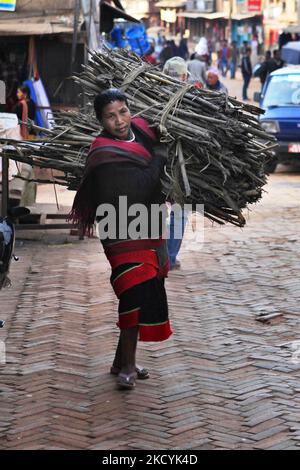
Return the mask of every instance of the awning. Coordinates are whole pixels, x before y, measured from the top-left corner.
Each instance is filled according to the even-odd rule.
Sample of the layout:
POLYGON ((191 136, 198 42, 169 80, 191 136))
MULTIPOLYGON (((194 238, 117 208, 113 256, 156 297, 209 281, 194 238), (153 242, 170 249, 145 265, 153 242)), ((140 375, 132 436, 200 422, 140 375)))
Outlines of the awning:
POLYGON ((180 0, 160 0, 159 2, 155 3, 155 7, 164 8, 180 8, 185 6, 186 5, 186 1, 180 0))
POLYGON ((231 18, 232 18, 232 20, 240 21, 245 20, 252 18, 256 16, 262 16, 262 13, 261 13, 255 12, 257 13, 253 13, 237 14, 233 14, 231 18))
POLYGON ((196 19, 200 18, 212 20, 217 19, 226 18, 226 15, 223 13, 217 12, 211 13, 191 12, 187 12, 178 13, 177 16, 182 17, 194 19, 196 19))
POLYGON ((68 15, 56 16, 41 16, 31 17, 14 20, 12 19, 0 20, 0 35, 5 36, 17 36, 38 35, 42 35, 64 33, 73 33, 73 23, 74 19, 73 14, 68 15))
MULTIPOLYGON (((0 36, 31 36, 45 34, 73 33, 74 15, 72 12, 59 15, 53 14, 55 15, 32 16, 24 17, 16 15, 0 19, 0 36)), ((80 15, 78 28, 82 26, 83 19, 82 15, 80 15)))
MULTIPOLYGON (((34 16, 22 17, 12 14, 1 16, 0 23, 0 35, 5 36, 13 36, 46 35, 64 33, 73 34, 74 14, 73 12, 59 15, 46 16, 34 16)), ((119 18, 123 18, 128 21, 131 22, 139 23, 139 20, 128 14, 123 10, 103 0, 101 3, 101 15, 100 13, 101 32, 110 32, 113 27, 113 20, 119 18)), ((80 14, 79 31, 84 19, 80 14)), ((120 2, 116 0, 116 4, 121 6, 120 2)))

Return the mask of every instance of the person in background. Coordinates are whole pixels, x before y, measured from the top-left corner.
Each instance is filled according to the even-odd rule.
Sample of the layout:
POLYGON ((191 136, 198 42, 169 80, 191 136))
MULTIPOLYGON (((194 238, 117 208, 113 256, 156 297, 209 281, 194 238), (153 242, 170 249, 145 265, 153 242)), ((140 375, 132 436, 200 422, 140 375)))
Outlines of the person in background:
POLYGON ((245 40, 244 39, 243 44, 240 49, 240 56, 242 57, 246 55, 248 46, 248 41, 245 40))
POLYGON ((187 65, 185 61, 185 60, 178 56, 177 56, 170 58, 164 65, 163 69, 163 73, 169 76, 177 79, 186 83, 188 75, 187 65))
POLYGON ((279 35, 279 49, 280 49, 289 42, 293 40, 292 35, 290 32, 282 31, 284 32, 279 35))
MULTIPOLYGON (((201 37, 198 43, 195 48, 195 51, 196 55, 201 56, 204 61, 208 64, 209 60, 209 55, 208 42, 206 38, 205 37, 201 37)), ((192 57, 191 60, 193 60, 192 57)))
POLYGON ((223 77, 226 77, 227 72, 229 68, 229 61, 231 57, 231 49, 228 45, 227 41, 225 40, 224 39, 223 46, 220 52, 219 63, 219 67, 223 77))
POLYGON ((189 56, 189 52, 187 44, 187 40, 183 37, 181 37, 181 38, 178 49, 178 56, 182 57, 184 60, 188 60, 189 56))
POLYGON ((15 113, 17 114, 19 121, 21 121, 20 127, 21 135, 24 140, 29 138, 29 132, 27 127, 25 123, 30 119, 30 120, 34 121, 35 117, 36 107, 33 101, 30 96, 30 89, 26 86, 22 86, 17 89, 17 95, 18 101, 15 108, 15 113))
POLYGON ((187 65, 187 69, 189 73, 189 76, 188 81, 196 86, 201 88, 205 86, 206 82, 207 64, 204 56, 200 56, 196 53, 193 60, 188 61, 187 65))
POLYGON ((246 54, 242 57, 241 68, 243 79, 242 99, 245 101, 248 101, 247 91, 251 80, 252 74, 251 53, 251 49, 249 46, 246 50, 246 54))
POLYGON ((157 45, 163 45, 165 41, 165 38, 161 36, 161 34, 162 33, 158 32, 157 37, 157 45))
POLYGON ((232 44, 231 52, 230 67, 230 77, 231 79, 235 79, 236 70, 238 65, 239 59, 239 52, 236 41, 233 41, 232 44))
POLYGON ((207 44, 208 51, 208 55, 206 59, 207 66, 210 66, 212 62, 212 58, 213 48, 212 40, 210 39, 208 39, 207 44))
POLYGON ((173 57, 178 56, 178 49, 174 41, 175 40, 168 40, 164 46, 159 56, 159 61, 162 65, 163 67, 167 60, 168 60, 173 57))
MULTIPOLYGON (((183 211, 171 210, 170 214, 169 231, 169 238, 167 239, 167 243, 169 258, 170 270, 180 269, 181 264, 177 257, 181 247, 185 229, 186 225, 188 221, 188 214, 183 211)), ((163 73, 179 80, 183 82, 187 82, 188 74, 187 65, 185 61, 180 57, 175 57, 167 61, 163 69, 163 73)))
POLYGON ((220 38, 217 38, 214 43, 214 49, 213 51, 216 55, 218 59, 220 55, 220 53, 222 46, 220 38))
POLYGON ((270 60, 269 65, 270 73, 274 71, 283 67, 284 66, 284 62, 281 58, 281 53, 279 49, 273 51, 273 58, 270 60))
POLYGON ((258 62, 258 39, 256 34, 254 34, 252 39, 250 43, 251 51, 251 61, 254 68, 258 62))
POLYGON ((158 64, 157 63, 155 56, 155 45, 153 42, 150 44, 150 48, 148 52, 143 56, 143 60, 149 64, 154 65, 158 64))
POLYGON ((265 60, 264 60, 259 68, 256 73, 255 76, 259 77, 261 82, 262 88, 263 88, 265 82, 269 74, 271 69, 270 70, 271 55, 271 51, 267 50, 265 56, 265 60))
POLYGON ((154 43, 154 51, 152 55, 154 59, 156 62, 157 64, 159 61, 159 57, 163 49, 162 39, 160 37, 160 42, 156 41, 156 43, 154 43))
POLYGON ((217 68, 211 68, 208 70, 207 77, 207 89, 213 91, 217 91, 223 93, 228 94, 228 91, 224 84, 220 82, 219 76, 219 72, 217 68))

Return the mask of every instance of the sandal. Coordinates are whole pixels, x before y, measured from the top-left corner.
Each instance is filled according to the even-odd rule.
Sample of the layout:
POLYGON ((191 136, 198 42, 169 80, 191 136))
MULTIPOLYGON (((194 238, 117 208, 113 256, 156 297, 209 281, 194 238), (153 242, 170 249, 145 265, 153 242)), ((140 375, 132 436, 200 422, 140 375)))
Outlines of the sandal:
MULTIPOLYGON (((149 371, 145 368, 140 367, 136 366, 135 370, 137 375, 137 379, 142 380, 148 379, 150 376, 149 371)), ((110 370, 110 374, 114 375, 118 375, 119 374, 121 369, 117 367, 112 366, 110 370)))
POLYGON ((118 374, 117 383, 118 388, 123 390, 125 389, 130 390, 128 389, 133 389, 135 386, 136 372, 133 372, 129 374, 120 373, 118 374))

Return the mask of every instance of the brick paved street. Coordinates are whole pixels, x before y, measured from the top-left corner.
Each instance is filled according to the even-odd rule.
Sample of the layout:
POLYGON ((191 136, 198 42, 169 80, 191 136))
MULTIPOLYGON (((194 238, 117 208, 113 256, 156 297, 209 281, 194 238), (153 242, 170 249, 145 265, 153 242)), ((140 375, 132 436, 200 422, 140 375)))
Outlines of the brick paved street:
POLYGON ((115 389, 115 378, 108 374, 117 338, 117 330, 115 326, 117 302, 109 284, 109 268, 96 239, 82 242, 66 236, 67 243, 60 243, 63 237, 48 233, 43 241, 26 241, 16 250, 21 259, 12 269, 13 289, 0 292, 1 317, 7 320, 5 329, 0 332, 0 339, 6 343, 7 363, 0 366, 0 449, 297 449, 300 443, 300 344, 299 290, 300 224, 299 218, 300 174, 278 173, 271 177, 263 202, 252 209, 246 228, 206 226, 204 246, 200 250, 196 242, 185 240, 181 252, 182 270, 171 272, 167 285, 174 336, 162 344, 140 344, 138 361, 151 369, 151 379, 138 382, 135 391, 121 392, 115 389), (256 321, 265 315, 272 316, 268 322, 256 321))

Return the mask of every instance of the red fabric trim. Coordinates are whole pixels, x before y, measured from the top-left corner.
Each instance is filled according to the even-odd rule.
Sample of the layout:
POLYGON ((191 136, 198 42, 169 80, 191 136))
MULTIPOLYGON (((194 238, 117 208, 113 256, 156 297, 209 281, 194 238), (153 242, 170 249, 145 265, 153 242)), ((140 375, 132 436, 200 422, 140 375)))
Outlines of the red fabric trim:
POLYGON ((166 241, 161 238, 159 239, 153 239, 133 240, 123 241, 112 244, 105 247, 105 253, 108 258, 122 253, 125 253, 144 250, 154 249, 162 245, 166 241))
POLYGON ((148 160, 144 157, 132 155, 127 154, 122 156, 110 151, 100 148, 94 150, 92 154, 89 154, 88 159, 88 168, 87 170, 89 174, 96 168, 100 165, 111 163, 133 163, 143 167, 148 166, 148 160))
POLYGON ((139 322, 139 309, 127 314, 119 315, 119 321, 117 322, 117 326, 121 329, 125 329, 134 327, 138 326, 139 322))
POLYGON ((167 340, 173 333, 170 326, 169 320, 165 324, 162 325, 153 325, 153 326, 139 326, 139 309, 132 312, 130 314, 119 315, 119 320, 116 325, 121 329, 133 328, 139 326, 139 341, 156 342, 167 340))
MULTIPOLYGON (((105 151, 105 147, 114 147, 121 150, 134 155, 145 158, 148 161, 150 161, 152 157, 146 148, 137 142, 127 142, 119 141, 105 137, 100 136, 95 139, 92 143, 90 148, 90 152, 98 148, 101 148, 101 150, 105 151)), ((150 127, 148 123, 144 119, 140 118, 133 118, 132 122, 137 128, 143 132, 150 138, 155 142, 157 140, 156 136, 154 132, 150 127)))
POLYGON ((144 159, 150 161, 152 157, 145 147, 140 144, 136 142, 132 142, 118 141, 108 138, 104 137, 97 137, 91 145, 89 153, 90 153, 98 149, 108 154, 111 153, 112 155, 112 162, 114 158, 114 155, 112 150, 113 148, 122 150, 127 152, 125 153, 131 154, 144 159))
POLYGON ((163 341, 169 338, 172 334, 173 333, 170 326, 169 319, 165 324, 161 325, 145 326, 140 326, 139 331, 139 340, 142 341, 154 342, 163 341))
MULTIPOLYGON (((122 264, 131 263, 144 263, 144 270, 149 270, 148 276, 146 273, 141 278, 143 282, 157 276, 159 280, 168 277, 168 273, 170 268, 169 261, 163 266, 159 266, 159 263, 156 251, 151 251, 151 249, 155 250, 155 248, 166 242, 164 239, 155 240, 147 239, 149 240, 144 240, 120 242, 107 247, 105 250, 105 254, 113 270, 114 269, 122 264), (156 268, 156 276, 152 274, 155 272, 152 268, 156 268)), ((114 284, 114 290, 116 285, 114 284)))
POLYGON ((144 265, 135 268, 120 276, 113 284, 113 288, 118 298, 126 291, 136 285, 140 284, 156 277, 158 273, 156 268, 148 264, 144 265))
POLYGON ((108 258, 112 269, 114 269, 123 264, 130 263, 144 263, 149 264, 153 266, 158 269, 158 261, 157 256, 155 251, 145 250, 141 251, 138 251, 120 254, 116 256, 108 258))
POLYGON ((150 127, 147 121, 141 118, 133 118, 131 122, 135 125, 146 134, 153 140, 155 141, 157 140, 156 136, 154 132, 150 127))

